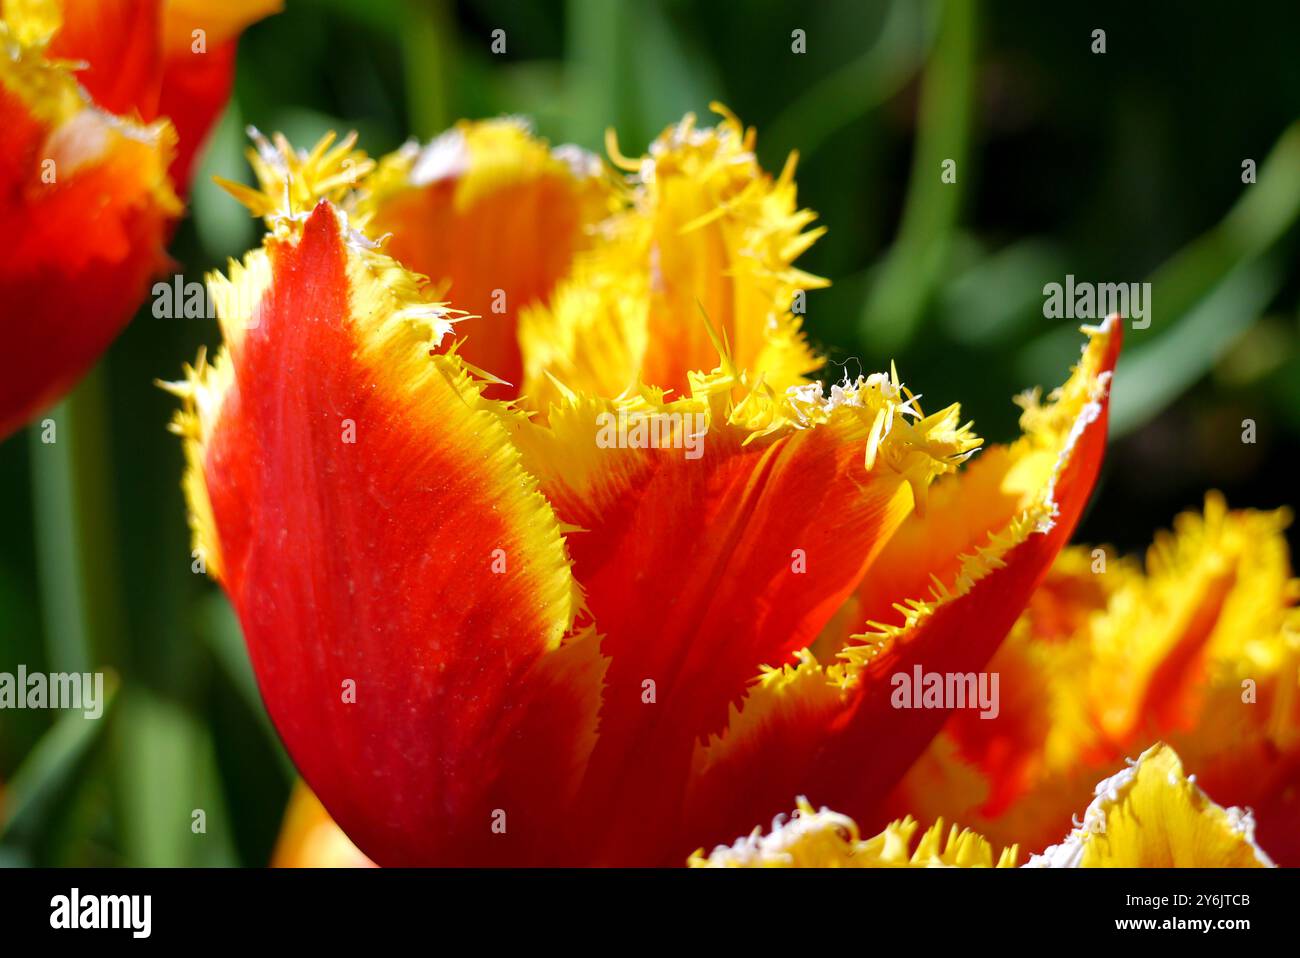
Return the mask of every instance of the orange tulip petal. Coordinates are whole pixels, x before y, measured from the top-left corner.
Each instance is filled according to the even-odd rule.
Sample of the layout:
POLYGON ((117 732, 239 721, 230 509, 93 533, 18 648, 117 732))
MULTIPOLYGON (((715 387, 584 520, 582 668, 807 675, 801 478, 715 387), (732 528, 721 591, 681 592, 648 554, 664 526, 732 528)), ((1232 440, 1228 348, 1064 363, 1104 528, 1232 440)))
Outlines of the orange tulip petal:
POLYGON ((467 337, 459 350, 466 360, 511 385, 489 388, 489 396, 516 395, 524 377, 517 325, 520 312, 547 299, 558 281, 567 273, 576 252, 590 243, 590 227, 608 213, 613 195, 599 160, 571 147, 552 149, 514 119, 459 124, 422 149, 411 145, 384 160, 367 187, 372 195, 363 201, 362 212, 372 218, 372 235, 392 234, 388 250, 409 268, 432 277, 437 289, 459 308, 477 317, 457 331, 467 337))
POLYGON ((48 47, 50 57, 81 62, 76 78, 102 109, 117 115, 150 121, 158 116, 158 100, 162 85, 162 59, 161 36, 163 13, 161 0, 118 0, 106 3, 101 0, 56 0, 35 6, 56 7, 59 26, 48 47))
POLYGON ((220 3, 213 3, 209 0, 163 0, 162 46, 168 57, 174 57, 187 51, 196 52, 200 41, 209 49, 235 40, 242 32, 254 23, 283 9, 283 0, 224 0, 220 3))
POLYGON ((273 868, 325 868, 375 867, 373 863, 358 849, 331 818, 319 801, 300 779, 293 788, 271 862, 273 868))
POLYGON ((171 170, 172 180, 180 190, 188 190, 198 155, 205 145, 209 134, 225 107, 233 84, 238 36, 254 22, 279 11, 283 5, 281 0, 226 0, 218 4, 203 0, 167 0, 162 28, 163 63, 158 112, 170 118, 178 133, 179 148, 171 170))
POLYGON ((187 52, 168 57, 163 68, 164 81, 160 98, 160 113, 170 118, 178 133, 179 149, 169 172, 178 189, 188 192, 199 154, 206 145, 209 134, 225 108, 233 84, 237 43, 231 41, 208 49, 203 55, 194 55, 187 52))

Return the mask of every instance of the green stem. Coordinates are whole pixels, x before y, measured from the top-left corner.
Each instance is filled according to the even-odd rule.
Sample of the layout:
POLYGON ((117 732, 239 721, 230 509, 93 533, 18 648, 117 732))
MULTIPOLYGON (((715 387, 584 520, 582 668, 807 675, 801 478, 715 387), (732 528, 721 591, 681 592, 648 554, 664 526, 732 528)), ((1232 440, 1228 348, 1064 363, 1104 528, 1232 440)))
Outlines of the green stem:
POLYGON ((903 349, 913 336, 947 263, 962 197, 970 172, 966 165, 972 120, 977 25, 976 0, 949 0, 944 6, 939 32, 922 85, 913 163, 898 239, 886 257, 864 305, 861 321, 864 339, 876 354, 890 356, 903 349), (955 178, 946 183, 941 175, 948 160, 955 178))
POLYGON ((450 38, 450 20, 444 0, 405 0, 405 20, 402 37, 410 132, 422 140, 426 140, 444 131, 451 123, 451 108, 448 78, 452 73, 450 59, 453 54, 450 38))
POLYGON ((621 82, 624 48, 621 39, 625 34, 628 11, 622 0, 566 0, 566 96, 569 113, 569 123, 566 136, 571 142, 603 152, 605 130, 611 126, 625 134, 622 98, 625 87, 621 82))
POLYGON ((88 671, 119 663, 118 646, 122 616, 115 565, 117 551, 112 521, 106 392, 100 369, 87 376, 70 396, 31 427, 31 476, 41 603, 48 667, 55 671, 88 671))

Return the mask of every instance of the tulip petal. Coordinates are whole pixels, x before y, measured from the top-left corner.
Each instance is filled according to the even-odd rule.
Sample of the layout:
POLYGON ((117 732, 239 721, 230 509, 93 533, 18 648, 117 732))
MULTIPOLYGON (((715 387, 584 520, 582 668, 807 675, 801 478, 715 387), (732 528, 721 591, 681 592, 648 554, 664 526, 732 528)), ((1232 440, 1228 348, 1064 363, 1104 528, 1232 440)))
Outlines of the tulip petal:
MULTIPOLYGON (((696 835, 726 837, 781 806, 780 793, 802 792, 825 800, 862 821, 879 818, 881 801, 942 725, 951 708, 902 709, 894 707, 892 675, 923 671, 964 674, 982 671, 1068 538, 1091 491, 1104 449, 1109 383, 1120 345, 1119 317, 1112 317, 1092 334, 1080 365, 1048 405, 1026 402, 1025 437, 994 462, 1024 490, 1009 511, 1003 498, 994 499, 1003 522, 967 548, 965 536, 945 536, 943 521, 962 508, 942 490, 961 486, 965 472, 938 481, 925 513, 908 520, 935 529, 935 536, 960 551, 947 561, 948 578, 938 580, 926 599, 898 597, 901 624, 881 626, 876 633, 857 637, 839 652, 840 665, 824 666, 811 651, 754 686, 723 735, 697 750, 688 818, 696 835), (1037 486, 1021 485, 1021 463, 1032 464, 1037 486)), ((868 578, 899 561, 891 542, 867 571, 868 578)))
POLYGON ((828 399, 811 389, 778 395, 758 385, 738 404, 731 399, 744 380, 728 359, 711 376, 694 376, 692 397, 668 403, 654 390, 620 402, 572 396, 541 425, 520 422, 516 438, 556 513, 571 529, 569 547, 608 661, 600 730, 586 784, 586 801, 606 828, 608 861, 645 861, 675 853, 661 838, 674 826, 669 796, 684 788, 694 741, 722 730, 729 710, 762 664, 781 661, 816 635, 911 508, 914 492, 953 467, 978 444, 952 408, 926 418, 892 377, 882 374, 838 387, 828 399))
POLYGON ((102 0, 54 0, 54 2, 16 5, 52 12, 57 26, 48 45, 48 56, 81 63, 76 77, 100 108, 117 115, 150 121, 158 117, 157 105, 162 83, 162 63, 160 43, 163 15, 161 0, 119 0, 107 3, 102 0))
POLYGON ((171 177, 179 190, 188 191, 197 158, 228 101, 233 83, 238 39, 244 30, 257 21, 280 11, 283 6, 282 0, 226 0, 218 5, 204 0, 166 0, 160 34, 163 56, 158 112, 171 120, 178 132, 179 148, 171 169, 171 177))
POLYGON ((233 79, 237 38, 248 25, 281 9, 281 0, 130 0, 28 0, 6 5, 6 17, 30 38, 48 40, 48 56, 79 63, 77 78, 101 109, 120 116, 149 122, 166 116, 177 130, 177 147, 170 172, 177 191, 187 192, 195 159, 228 99, 233 79))
POLYGON ((712 369, 719 337, 739 367, 763 378, 777 392, 802 383, 822 362, 803 339, 800 294, 828 283, 791 265, 825 230, 805 230, 816 215, 797 206, 793 155, 775 180, 759 167, 754 152, 755 133, 715 103, 722 120, 715 128, 697 128, 693 114, 664 132, 650 147, 649 156, 638 161, 624 159, 611 147, 615 160, 635 173, 628 206, 603 227, 604 242, 576 259, 572 276, 558 288, 550 307, 528 311, 522 329, 527 377, 525 391, 539 409, 558 399, 551 377, 577 392, 611 398, 643 382, 681 396, 690 395, 690 373, 712 369))
POLYGON ((149 280, 168 263, 163 245, 180 205, 164 175, 174 147, 174 133, 164 121, 145 127, 129 124, 89 104, 64 65, 46 61, 37 49, 21 46, 0 24, 0 124, 5 130, 6 144, 0 164, 0 229, 11 243, 0 263, 0 282, 6 359, 0 379, 0 438, 8 434, 72 386, 124 326, 146 294, 149 280))
POLYGON ((203 48, 210 50, 234 40, 253 23, 279 12, 284 6, 283 0, 225 0, 217 5, 207 0, 164 0, 162 46, 170 58, 188 51, 200 55, 203 48))
POLYGON ((459 350, 466 360, 505 381, 488 395, 507 396, 524 382, 517 323, 521 310, 546 301, 558 281, 566 274, 576 253, 591 242, 591 227, 608 213, 614 195, 600 160, 573 147, 551 148, 515 119, 461 123, 423 148, 410 144, 382 161, 359 210, 372 221, 372 235, 392 234, 388 251, 411 269, 430 276, 439 292, 475 318, 459 331, 467 337, 459 350))
MULTIPOLYGON (((529 681, 548 651, 560 649, 578 603, 559 526, 511 444, 505 423, 514 413, 489 399, 456 354, 435 349, 450 327, 445 309, 425 298, 420 281, 350 227, 344 212, 323 199, 309 214, 283 209, 267 242, 226 278, 209 278, 229 350, 177 388, 188 398, 175 427, 185 436, 193 471, 187 483, 198 545, 236 607, 269 713, 305 780, 356 844, 382 865, 486 860, 505 843, 494 828, 506 749, 526 720, 529 681)), ((321 153, 296 172, 313 183, 331 179, 348 157, 321 153)))
POLYGON ((362 867, 374 867, 374 863, 361 852, 331 818, 319 801, 300 779, 294 786, 270 866, 279 868, 362 867))
POLYGON ((1273 863, 1255 842, 1253 816, 1240 808, 1218 806, 1184 772, 1179 756, 1167 746, 1159 743, 1145 751, 1134 764, 1095 786, 1096 797, 1086 810, 1081 827, 1072 831, 1065 841, 1032 858, 1024 867, 1189 867, 1212 868, 1237 867, 1271 867, 1273 863))
POLYGON ((895 808, 958 816, 993 837, 1015 836, 1029 848, 1041 848, 1059 835, 1102 771, 1155 736, 1169 741, 1207 790, 1225 802, 1254 808, 1260 818, 1260 843, 1283 865, 1300 857, 1297 805, 1300 795, 1300 667, 1300 583, 1292 577, 1284 533, 1288 512, 1229 512, 1221 496, 1211 494, 1202 512, 1179 515, 1172 533, 1159 534, 1147 557, 1146 569, 1112 557, 1106 567, 1097 566, 1110 549, 1065 553, 990 666, 1018 687, 1035 690, 991 723, 957 713, 899 786, 892 803, 895 808), (974 788, 953 788, 956 778, 977 783, 974 788))
POLYGON ((913 845, 919 825, 911 816, 895 821, 872 839, 860 840, 858 827, 851 819, 825 808, 816 810, 801 796, 791 817, 777 816, 767 836, 759 828, 730 846, 719 846, 706 857, 699 851, 687 862, 691 867, 724 868, 780 867, 785 868, 845 868, 1014 867, 1018 850, 1013 846, 999 853, 995 862, 993 847, 979 835, 953 826, 945 836, 943 820, 936 821, 913 845))

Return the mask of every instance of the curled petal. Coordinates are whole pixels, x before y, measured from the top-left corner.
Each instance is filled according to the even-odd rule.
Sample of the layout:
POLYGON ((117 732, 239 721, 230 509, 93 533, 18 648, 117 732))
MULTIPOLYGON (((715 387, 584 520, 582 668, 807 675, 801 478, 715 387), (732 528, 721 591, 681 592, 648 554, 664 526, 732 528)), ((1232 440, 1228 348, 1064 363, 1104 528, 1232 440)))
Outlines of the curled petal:
POLYGON ((1025 867, 1191 867, 1208 868, 1273 866, 1271 859, 1255 844, 1253 816, 1242 808, 1221 808, 1184 773, 1178 755, 1166 745, 1156 744, 1144 752, 1133 765, 1096 785, 1095 798, 1084 814, 1081 826, 1073 830, 1064 842, 1032 857, 1025 867))

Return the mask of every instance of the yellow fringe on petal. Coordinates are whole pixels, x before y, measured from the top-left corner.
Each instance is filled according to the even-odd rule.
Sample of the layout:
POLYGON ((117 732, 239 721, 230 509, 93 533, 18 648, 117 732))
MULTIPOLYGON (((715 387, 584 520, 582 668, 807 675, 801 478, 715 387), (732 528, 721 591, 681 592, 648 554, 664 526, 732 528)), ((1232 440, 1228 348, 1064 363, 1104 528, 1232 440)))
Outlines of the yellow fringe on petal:
POLYGON ((869 436, 863 452, 867 471, 883 467, 902 475, 919 501, 928 485, 937 477, 956 470, 981 444, 970 423, 961 424, 958 404, 929 416, 924 415, 912 393, 899 383, 896 372, 879 373, 838 384, 827 395, 819 382, 778 392, 740 369, 725 352, 711 373, 692 373, 690 396, 670 401, 661 390, 641 384, 613 400, 581 395, 556 379, 557 404, 550 408, 546 425, 531 424, 518 437, 535 473, 562 475, 567 486, 576 490, 600 480, 610 463, 595 439, 597 418, 603 414, 652 415, 687 424, 701 414, 706 424, 704 435, 722 429, 738 435, 745 444, 831 424, 859 423, 869 436))
MULTIPOLYGON (((1052 392, 1048 404, 1041 404, 1036 391, 1020 396, 1022 437, 1006 450, 995 450, 1011 464, 1001 481, 1002 492, 1014 491, 1020 494, 1020 506, 1005 524, 990 529, 983 543, 958 557, 957 574, 945 580, 932 575, 928 598, 910 598, 893 606, 903 619, 899 624, 869 621, 870 630, 851 636, 851 641, 836 653, 850 666, 845 675, 852 680, 895 643, 904 642, 936 609, 969 593, 975 584, 1003 566, 1005 557, 1032 534, 1050 531, 1057 515, 1056 483, 1071 455, 1076 440, 1099 413, 1110 386, 1110 374, 1100 371, 1117 318, 1113 317, 1098 327, 1082 327, 1090 340, 1084 345, 1083 356, 1065 384, 1052 392)), ((948 502, 972 508, 962 496, 966 472, 949 479, 942 491, 948 502)), ((923 500, 918 499, 917 520, 925 516, 923 500)))
POLYGON ((801 795, 791 817, 777 816, 766 836, 759 827, 730 846, 719 846, 706 857, 701 849, 689 858, 690 867, 725 868, 729 867, 846 868, 1014 867, 1018 852, 1015 846, 1002 850, 995 859, 993 847, 979 835, 953 826, 945 833, 943 820, 937 821, 915 841, 920 826, 911 816, 891 823, 882 833, 863 841, 854 820, 825 808, 817 810, 801 795))
POLYGON ((1254 820, 1247 810, 1217 806, 1184 772, 1179 756, 1166 745, 1158 744, 1146 750, 1131 766, 1098 784, 1082 822, 1063 842, 1031 858, 1025 867, 1272 867, 1272 861, 1254 842, 1254 820))
POLYGON ((708 369, 712 340, 720 340, 741 367, 763 377, 778 393, 802 384, 823 362, 805 342, 797 299, 828 282, 794 267, 793 263, 825 230, 805 230, 816 215, 797 207, 793 155, 775 180, 761 169, 753 152, 755 133, 715 103, 722 120, 714 128, 699 128, 692 114, 664 132, 639 162, 622 156, 611 136, 609 147, 614 164, 633 171, 624 211, 602 226, 603 242, 577 259, 572 274, 549 305, 529 309, 520 330, 525 359, 525 394, 539 410, 555 400, 552 376, 577 391, 610 398, 643 382, 681 392, 691 374, 708 369))

